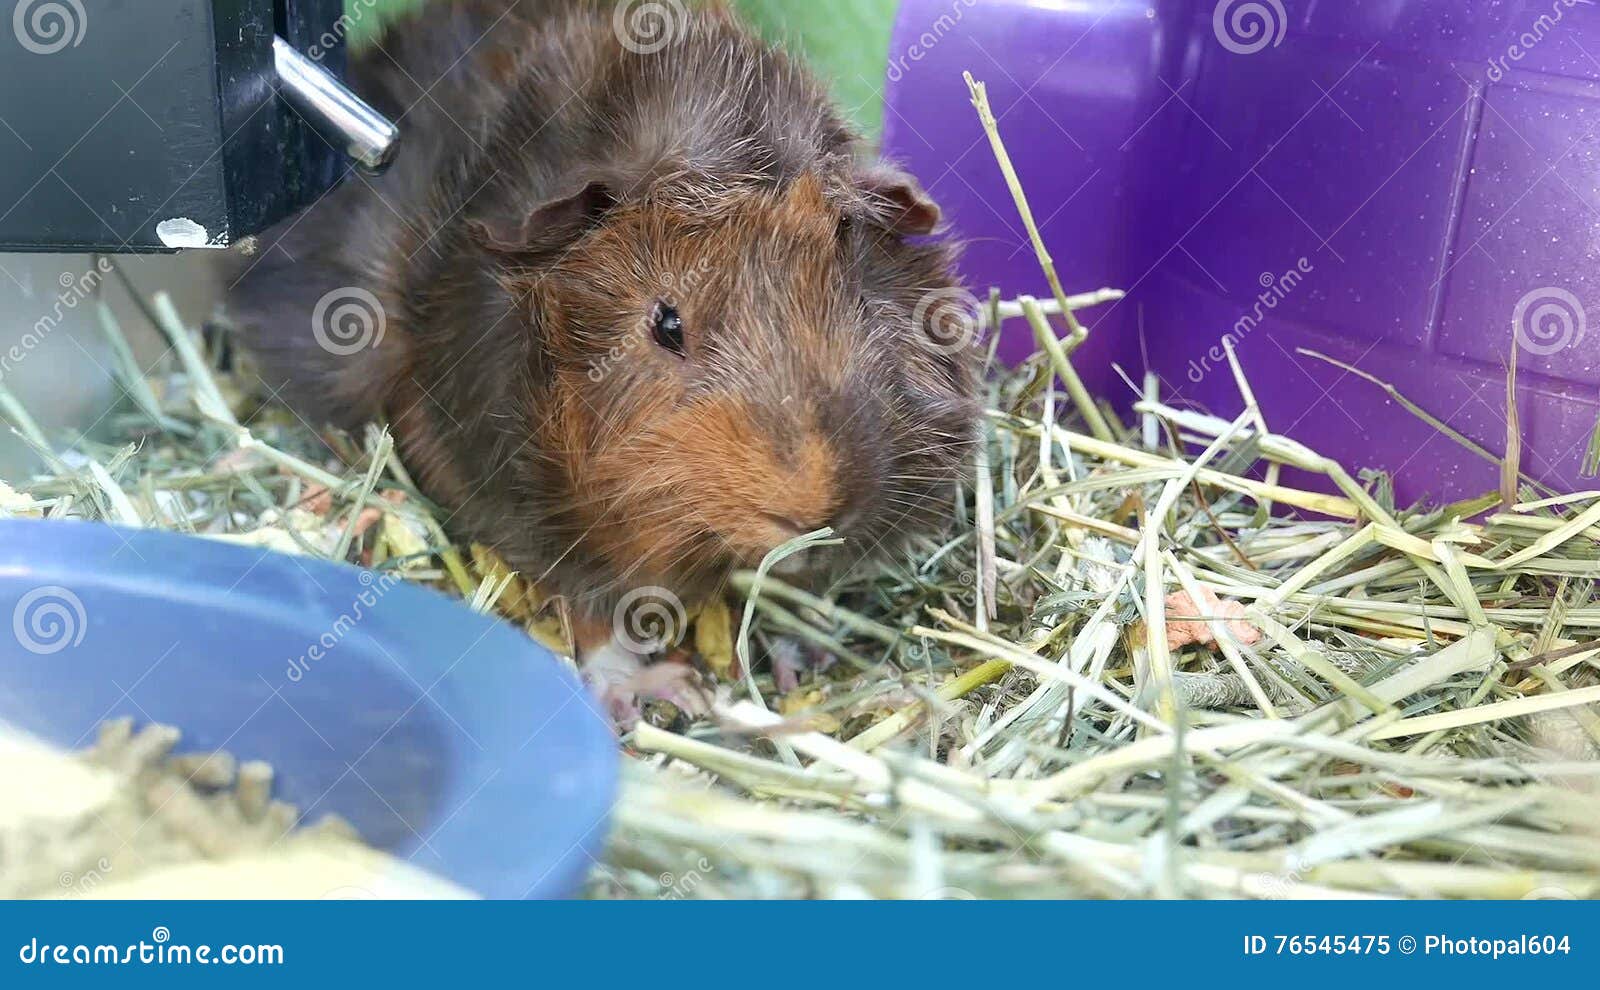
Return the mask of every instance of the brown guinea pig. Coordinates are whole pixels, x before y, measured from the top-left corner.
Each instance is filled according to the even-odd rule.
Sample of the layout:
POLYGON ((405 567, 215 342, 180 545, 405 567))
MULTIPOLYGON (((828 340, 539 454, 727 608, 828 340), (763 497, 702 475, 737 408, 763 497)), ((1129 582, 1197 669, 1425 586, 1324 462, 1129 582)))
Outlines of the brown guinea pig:
POLYGON ((435 3, 391 28, 351 69, 356 90, 402 125, 405 142, 397 165, 380 179, 358 177, 268 238, 234 288, 230 306, 269 379, 302 414, 348 427, 385 418, 424 491, 450 510, 453 531, 495 547, 527 577, 572 603, 585 655, 604 651, 616 606, 638 588, 662 588, 688 602, 715 592, 732 568, 749 567, 790 538, 829 525, 847 540, 833 555, 847 563, 894 550, 948 518, 950 494, 973 434, 975 313, 953 278, 951 248, 919 237, 934 232, 940 213, 913 179, 885 163, 858 158, 858 140, 806 68, 756 39, 724 8, 608 0, 463 0, 435 3))

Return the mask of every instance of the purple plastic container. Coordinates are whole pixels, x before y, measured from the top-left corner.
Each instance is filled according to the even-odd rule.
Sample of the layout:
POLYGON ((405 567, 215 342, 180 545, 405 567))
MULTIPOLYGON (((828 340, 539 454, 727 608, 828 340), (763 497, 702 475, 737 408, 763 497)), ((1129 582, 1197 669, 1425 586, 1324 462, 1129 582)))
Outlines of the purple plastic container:
MULTIPOLYGON (((1499 471, 1410 416, 1378 387, 1298 351, 1316 350, 1392 383, 1405 395, 1498 455, 1505 443, 1505 366, 1517 347, 1525 473, 1558 489, 1580 485, 1586 448, 1600 412, 1600 331, 1587 326, 1600 296, 1600 5, 1562 0, 904 0, 890 55, 886 150, 920 176, 969 244, 964 265, 973 286, 1049 295, 968 98, 961 71, 985 81, 1009 149, 1069 292, 1109 286, 1130 290, 1125 301, 1084 315, 1094 334, 1075 363, 1100 395, 1135 398, 1110 367, 1116 361, 1136 379, 1147 366, 1161 374, 1166 400, 1232 418, 1242 407, 1219 346, 1230 333, 1271 426, 1349 465, 1394 471, 1401 500, 1462 498, 1495 489, 1499 471)), ((1020 326, 1004 353, 1028 353, 1032 338, 1020 326)))

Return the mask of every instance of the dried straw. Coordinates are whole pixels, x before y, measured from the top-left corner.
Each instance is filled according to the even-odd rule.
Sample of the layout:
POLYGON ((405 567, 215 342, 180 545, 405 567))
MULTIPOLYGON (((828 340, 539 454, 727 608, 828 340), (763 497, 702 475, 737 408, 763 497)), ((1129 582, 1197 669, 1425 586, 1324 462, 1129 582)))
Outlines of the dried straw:
MULTIPOLYGON (((1083 392, 1068 356, 1090 330, 1077 315, 1121 297, 1110 291, 1067 297, 1049 264, 1050 304, 1024 297, 991 305, 990 325, 1025 320, 1041 348, 1028 362, 991 374, 977 479, 957 486, 949 532, 889 567, 862 569, 828 589, 795 588, 768 573, 734 576, 735 608, 702 607, 695 641, 709 669, 724 673, 714 713, 680 735, 643 723, 624 739, 626 774, 609 855, 594 871, 596 897, 876 897, 1590 897, 1600 893, 1600 604, 1600 506, 1595 493, 1528 492, 1507 506, 1498 491, 1449 508, 1397 507, 1381 475, 1358 483, 1343 466, 1268 428, 1237 360, 1229 353, 1244 413, 1228 422, 1167 405, 1148 385, 1131 426, 1083 392), (843 660, 785 690, 767 660, 796 642, 843 660), (1236 639, 1221 615, 1181 615, 1173 601, 1207 601, 1207 593, 1241 605, 1260 641, 1236 639), (1205 621, 1217 643, 1174 645, 1167 620, 1205 621), (1286 481, 1285 467, 1325 478, 1313 488, 1286 481)), ((102 314, 130 401, 111 421, 112 442, 75 437, 55 448, 10 394, 0 394, 0 412, 40 454, 41 474, 0 491, 0 511, 156 526, 394 570, 501 613, 558 647, 566 629, 558 613, 487 553, 453 546, 381 431, 358 442, 313 431, 280 406, 252 403, 159 296, 152 306, 181 369, 146 382, 109 313, 102 314)), ((991 114, 982 113, 997 152, 1004 148, 991 114)))

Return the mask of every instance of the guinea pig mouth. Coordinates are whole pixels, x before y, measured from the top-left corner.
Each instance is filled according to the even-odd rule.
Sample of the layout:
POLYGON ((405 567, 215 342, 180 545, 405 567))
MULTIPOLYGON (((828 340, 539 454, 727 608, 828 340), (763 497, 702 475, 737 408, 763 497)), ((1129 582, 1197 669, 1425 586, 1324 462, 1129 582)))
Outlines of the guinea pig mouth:
POLYGON ((831 569, 825 557, 831 547, 811 547, 780 560, 770 568, 770 573, 779 578, 788 579, 808 578, 828 573, 831 569))
POLYGON ((785 534, 784 542, 801 537, 819 528, 815 526, 809 526, 799 520, 786 516, 768 512, 762 512, 762 518, 772 524, 780 533, 785 534))
MULTIPOLYGON (((799 519, 776 513, 758 511, 745 518, 744 522, 714 535, 725 551, 729 565, 735 568, 755 568, 775 549, 798 538, 821 529, 825 524, 810 525, 799 519)), ((813 548, 788 556, 773 567, 772 572, 778 575, 799 576, 817 570, 823 553, 827 548, 813 548)))

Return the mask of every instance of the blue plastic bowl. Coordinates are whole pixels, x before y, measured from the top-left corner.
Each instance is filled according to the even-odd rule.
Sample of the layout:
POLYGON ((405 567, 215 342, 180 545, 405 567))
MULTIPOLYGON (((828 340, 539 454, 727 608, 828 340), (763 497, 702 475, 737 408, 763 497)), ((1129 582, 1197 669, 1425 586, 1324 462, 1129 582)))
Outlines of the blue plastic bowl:
POLYGON ((243 759, 267 760, 277 771, 276 796, 299 806, 309 820, 334 811, 351 821, 368 841, 490 898, 554 898, 576 894, 604 839, 618 771, 615 738, 578 680, 556 658, 517 630, 391 576, 178 535, 82 523, 0 520, 0 718, 64 747, 87 745, 103 720, 123 716, 179 727, 185 751, 228 750, 243 759))

